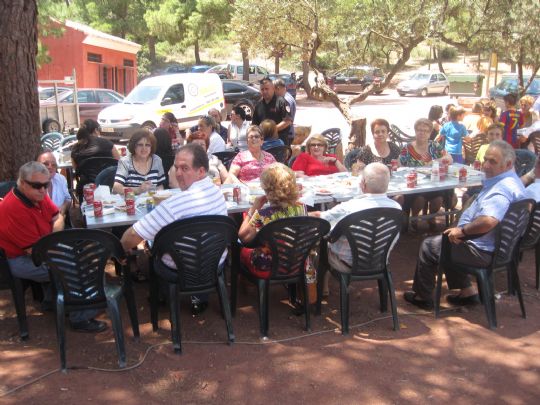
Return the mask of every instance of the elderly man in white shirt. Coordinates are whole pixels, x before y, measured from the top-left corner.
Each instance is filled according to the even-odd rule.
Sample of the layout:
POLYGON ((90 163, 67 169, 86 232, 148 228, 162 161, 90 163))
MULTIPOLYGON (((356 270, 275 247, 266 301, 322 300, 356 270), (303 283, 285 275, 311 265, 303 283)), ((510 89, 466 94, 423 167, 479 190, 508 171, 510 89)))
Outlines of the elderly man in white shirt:
MULTIPOLYGON (((364 169, 360 184, 362 194, 360 197, 341 203, 327 211, 320 212, 318 211, 310 213, 310 215, 322 218, 330 222, 333 229, 342 218, 350 214, 361 211, 373 208, 395 208, 401 210, 401 206, 386 195, 390 178, 390 174, 388 169, 383 163, 370 163, 364 169)), ((338 271, 345 272, 350 272, 350 267, 352 264, 352 257, 350 247, 346 238, 343 236, 334 243, 329 244, 328 249, 328 260, 330 265, 338 271)), ((323 294, 327 296, 328 288, 328 278, 325 278, 324 283, 323 294)), ((392 248, 397 241, 397 237, 393 243, 392 248)))

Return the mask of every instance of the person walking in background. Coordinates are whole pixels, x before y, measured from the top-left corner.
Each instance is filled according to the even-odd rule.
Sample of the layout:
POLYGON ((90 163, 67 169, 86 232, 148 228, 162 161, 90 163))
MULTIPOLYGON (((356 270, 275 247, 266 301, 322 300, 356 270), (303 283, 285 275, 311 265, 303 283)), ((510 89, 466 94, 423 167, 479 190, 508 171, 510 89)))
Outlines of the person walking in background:
POLYGON ((468 134, 466 127, 460 123, 466 113, 462 107, 450 108, 450 121, 445 124, 441 129, 438 139, 440 143, 444 142, 446 151, 451 155, 454 162, 458 163, 462 163, 462 141, 468 134))

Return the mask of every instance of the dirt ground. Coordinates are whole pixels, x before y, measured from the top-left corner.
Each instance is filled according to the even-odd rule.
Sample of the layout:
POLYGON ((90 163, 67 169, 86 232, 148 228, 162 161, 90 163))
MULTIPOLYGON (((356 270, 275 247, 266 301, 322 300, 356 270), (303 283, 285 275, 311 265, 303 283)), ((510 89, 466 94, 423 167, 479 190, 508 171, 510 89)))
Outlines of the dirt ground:
MULTIPOLYGON (((405 234, 391 256, 391 269, 396 282, 401 329, 394 333, 390 315, 379 313, 376 282, 357 282, 351 288, 351 334, 343 337, 339 330, 338 284, 331 281, 331 294, 321 316, 312 316, 312 332, 303 331, 303 317, 294 317, 286 303, 286 290, 278 285, 272 287, 269 342, 260 342, 256 309, 256 291, 252 286, 241 290, 238 310, 234 322, 236 344, 226 345, 226 332, 215 293, 211 298, 210 307, 202 316, 192 318, 187 302, 182 312, 183 355, 174 355, 170 342, 168 311, 162 307, 159 333, 153 333, 150 325, 146 283, 136 285, 141 341, 134 343, 125 308, 123 314, 128 362, 128 370, 118 370, 112 330, 95 335, 67 333, 68 373, 60 373, 53 314, 40 312, 28 293, 30 339, 24 343, 19 340, 16 319, 9 291, 0 291, 0 404, 97 403, 147 404, 157 403, 207 404, 211 403, 270 404, 290 404, 302 402, 317 404, 487 403, 524 404, 537 403, 540 390, 540 293, 534 289, 534 253, 526 253, 520 268, 528 319, 521 318, 517 298, 503 294, 497 302, 498 330, 487 330, 483 306, 464 309, 447 309, 439 319, 404 302, 401 294, 410 287, 420 236, 405 234)), ((498 291, 505 290, 505 279, 496 282, 498 291)))

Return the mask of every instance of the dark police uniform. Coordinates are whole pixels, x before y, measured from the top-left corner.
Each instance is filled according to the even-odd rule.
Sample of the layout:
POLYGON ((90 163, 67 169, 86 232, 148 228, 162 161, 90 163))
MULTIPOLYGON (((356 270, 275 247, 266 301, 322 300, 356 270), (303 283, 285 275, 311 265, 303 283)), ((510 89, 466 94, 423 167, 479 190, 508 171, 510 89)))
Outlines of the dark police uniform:
MULTIPOLYGON (((283 97, 279 97, 275 94, 268 104, 262 98, 255 107, 252 122, 253 125, 259 125, 264 119, 271 119, 277 124, 287 119, 291 120, 290 111, 290 107, 283 97)), ((278 132, 279 137, 286 145, 290 144, 289 136, 290 128, 288 127, 278 132)))

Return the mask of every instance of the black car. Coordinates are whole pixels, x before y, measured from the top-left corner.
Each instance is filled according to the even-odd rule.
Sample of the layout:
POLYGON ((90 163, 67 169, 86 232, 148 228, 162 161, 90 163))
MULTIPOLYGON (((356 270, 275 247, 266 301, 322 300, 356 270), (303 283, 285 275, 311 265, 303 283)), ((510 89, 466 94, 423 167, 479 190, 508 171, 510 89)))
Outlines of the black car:
POLYGON ((331 77, 333 80, 336 92, 360 92, 373 83, 376 88, 374 93, 378 94, 382 93, 383 89, 377 89, 377 87, 381 85, 385 77, 383 71, 379 68, 368 66, 354 66, 349 68, 343 69, 335 73, 331 77))
POLYGON ((297 87, 296 80, 292 78, 290 74, 269 74, 268 77, 274 81, 274 80, 278 79, 282 79, 285 83, 287 91, 288 92, 296 99, 297 89, 297 87))
POLYGON ((252 115, 255 104, 261 99, 261 94, 256 85, 247 81, 227 79, 228 80, 222 80, 223 90, 228 116, 235 105, 239 105, 244 109, 249 120, 251 120, 252 115))

